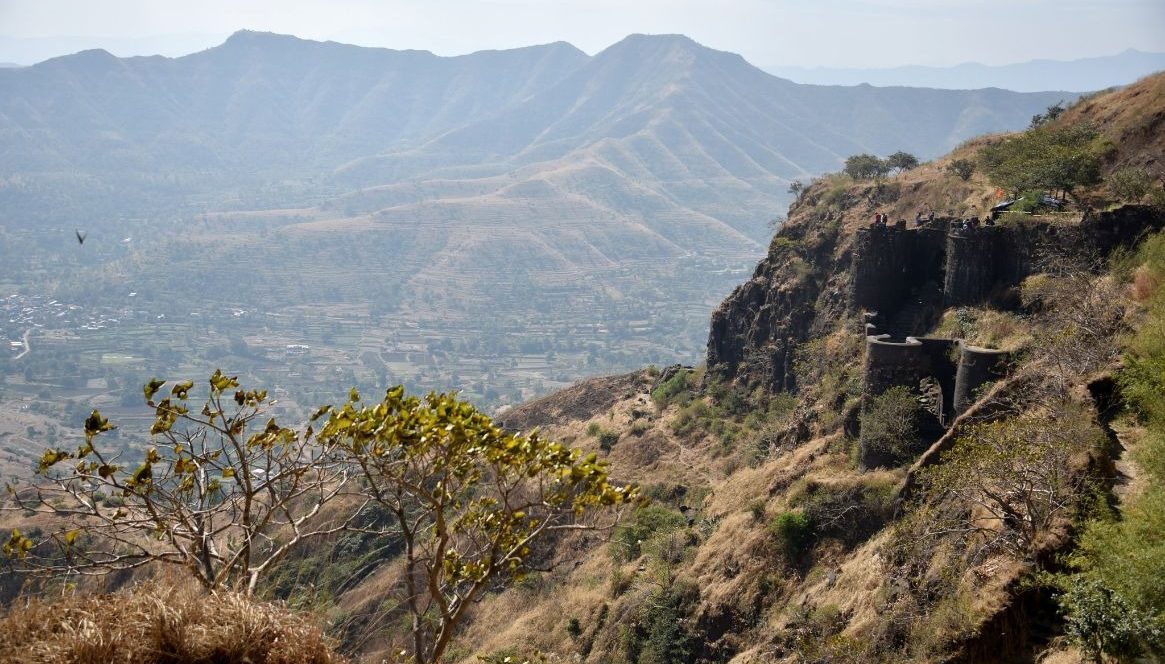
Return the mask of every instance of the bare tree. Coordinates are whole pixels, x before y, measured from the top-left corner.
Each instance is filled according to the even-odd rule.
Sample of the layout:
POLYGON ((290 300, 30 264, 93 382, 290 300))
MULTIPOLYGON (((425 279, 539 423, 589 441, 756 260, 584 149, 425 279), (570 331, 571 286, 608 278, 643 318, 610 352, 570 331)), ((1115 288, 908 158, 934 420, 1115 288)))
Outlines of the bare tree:
POLYGON ((16 571, 56 574, 102 574, 158 562, 183 566, 207 589, 226 587, 253 594, 260 579, 291 549, 309 540, 342 531, 360 510, 353 509, 346 518, 327 519, 323 508, 343 493, 352 476, 349 465, 334 456, 328 442, 314 440, 310 426, 302 433, 278 425, 273 418, 260 422, 270 402, 265 391, 240 389, 237 379, 217 371, 210 377, 208 395, 199 413, 192 413, 187 406, 193 381, 173 383, 165 399, 153 401, 165 382, 152 380, 143 392, 156 417, 150 431, 152 443, 140 459, 130 459, 128 452, 113 452, 97 444, 101 434, 115 428, 95 410, 85 422, 85 441, 76 451, 49 449, 40 460, 37 479, 27 486, 10 487, 5 509, 48 514, 57 526, 35 538, 15 531, 3 549, 16 571))
POLYGON ((1058 520, 1067 519, 1087 491, 1089 479, 1080 464, 1082 454, 1102 443, 1102 434, 1081 407, 1065 402, 1049 412, 1058 413, 1054 420, 1033 411, 1021 416, 971 426, 944 458, 944 462, 930 470, 928 479, 934 496, 953 500, 956 508, 946 518, 934 520, 927 535, 935 536, 955 533, 978 538, 980 551, 1002 550, 1021 558, 1031 555, 1041 537, 1052 530, 1058 520))
POLYGON ((1056 399, 1062 398, 1071 385, 1092 373, 1110 366, 1118 360, 1120 355, 1119 336, 1128 329, 1124 310, 1127 299, 1120 285, 1111 277, 1104 275, 1104 262, 1098 258, 1074 257, 1048 250, 1037 257, 1043 272, 1027 279, 1022 290, 1024 306, 1033 312, 1034 356, 1045 370, 1045 385, 1056 399))

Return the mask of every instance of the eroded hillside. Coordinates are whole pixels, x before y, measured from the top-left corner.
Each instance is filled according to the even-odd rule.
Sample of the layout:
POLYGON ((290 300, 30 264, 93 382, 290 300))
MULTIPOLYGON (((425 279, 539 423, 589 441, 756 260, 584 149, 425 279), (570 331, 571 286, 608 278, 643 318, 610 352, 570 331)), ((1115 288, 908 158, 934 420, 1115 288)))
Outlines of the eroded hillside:
MULTIPOLYGON (((605 455, 621 478, 640 482, 654 501, 610 537, 559 549, 553 569, 483 601, 460 637, 458 655, 542 652, 553 661, 626 662, 713 661, 1028 661, 1053 656, 1064 662, 1080 656, 1068 643, 1055 587, 1031 583, 1071 546, 1084 521, 1090 487, 1112 487, 1129 467, 1109 441, 1132 424, 1113 404, 1120 336, 1142 324, 1144 315, 1125 287, 1129 273, 1095 261, 1102 254, 1133 251, 1138 241, 1165 225, 1165 215, 1153 205, 1129 206, 1104 185, 1082 189, 1068 208, 1057 213, 1001 214, 993 224, 962 228, 962 218, 986 217, 998 194, 982 172, 963 180, 949 166, 1008 136, 975 140, 941 159, 878 184, 828 175, 806 188, 751 280, 739 288, 713 316, 706 373, 677 367, 591 381, 508 412, 500 420, 513 429, 540 427, 547 434, 605 455), (930 365, 884 374, 867 358, 871 343, 910 356, 910 334, 941 350, 930 365), (982 372, 975 386, 954 390, 956 372, 972 371, 977 349, 1001 349, 1008 360, 982 372), (1054 485, 1056 500, 1022 505, 1013 494, 989 498, 999 489, 1022 493, 1016 474, 1036 476, 1032 495, 1054 485), (868 447, 881 438, 901 442, 890 457, 870 456, 868 447), (982 252, 965 267, 951 256, 968 242, 982 252), (870 228, 875 211, 891 217, 888 228, 870 228), (894 402, 894 381, 906 396, 894 402)), ((1131 164, 1155 164, 1152 141, 1122 142, 1121 135, 1153 135, 1154 113, 1126 101, 1159 93, 1165 77, 1157 76, 1132 89, 1090 99, 1056 122, 1094 122, 1099 129, 1105 177, 1131 164), (1083 109, 1105 109, 1104 119, 1083 109)))
MULTIPOLYGON (((637 482, 650 500, 611 531, 565 534, 535 552, 536 570, 481 596, 467 613, 445 660, 468 663, 481 657, 603 663, 727 662, 1078 661, 1098 653, 1153 652, 1161 612, 1154 551, 1159 551, 1162 415, 1159 381, 1165 348, 1159 334, 1165 278, 1162 192, 1156 170, 1143 177, 1128 168, 1158 168, 1154 133, 1160 113, 1131 100, 1160 98, 1164 74, 1040 120, 1028 134, 979 138, 936 161, 881 181, 826 175, 805 187, 753 276, 713 315, 706 366, 657 368, 589 381, 499 415, 507 430, 540 432, 606 459, 615 480, 637 482), (998 212, 998 168, 983 149, 1076 130, 1090 124, 1083 148, 1097 173, 1085 172, 1066 201, 1039 190, 1029 206, 1023 192, 998 212), (1108 543, 1147 552, 1128 568, 1108 554, 1108 543), (1109 614, 1125 618, 1116 632, 1101 619, 1109 614)), ((375 662, 408 648, 401 556, 347 535, 288 557, 266 592, 326 616, 342 651, 375 662)))

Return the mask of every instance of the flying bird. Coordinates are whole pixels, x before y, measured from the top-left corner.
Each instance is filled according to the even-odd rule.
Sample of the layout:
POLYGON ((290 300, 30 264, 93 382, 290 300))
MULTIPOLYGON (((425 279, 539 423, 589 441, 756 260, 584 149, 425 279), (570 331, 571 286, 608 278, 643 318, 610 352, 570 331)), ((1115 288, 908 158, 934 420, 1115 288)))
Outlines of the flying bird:
POLYGON ((74 230, 79 244, 83 245, 87 234, 78 230, 74 230))

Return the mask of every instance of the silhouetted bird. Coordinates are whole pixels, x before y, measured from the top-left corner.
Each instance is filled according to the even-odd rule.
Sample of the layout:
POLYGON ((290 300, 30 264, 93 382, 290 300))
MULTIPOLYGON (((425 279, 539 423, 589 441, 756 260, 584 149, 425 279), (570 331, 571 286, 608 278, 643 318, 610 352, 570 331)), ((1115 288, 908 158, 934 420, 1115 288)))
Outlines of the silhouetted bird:
POLYGON ((75 230, 75 233, 78 240, 79 244, 83 244, 86 238, 86 234, 78 230, 75 230))

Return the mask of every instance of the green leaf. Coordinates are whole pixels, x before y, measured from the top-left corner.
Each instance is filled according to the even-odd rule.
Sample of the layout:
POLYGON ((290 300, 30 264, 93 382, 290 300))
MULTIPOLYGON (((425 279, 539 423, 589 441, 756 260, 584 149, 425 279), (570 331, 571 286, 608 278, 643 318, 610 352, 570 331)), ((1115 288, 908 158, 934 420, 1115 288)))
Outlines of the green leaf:
POLYGON ((46 449, 38 463, 38 472, 43 472, 61 461, 72 458, 71 454, 62 450, 58 450, 46 449))
POLYGON ((227 390, 238 386, 237 376, 232 377, 228 377, 222 374, 221 369, 216 369, 210 380, 211 390, 216 393, 220 393, 227 390))
POLYGON ((85 420, 84 427, 85 434, 87 438, 91 438, 99 433, 116 428, 100 415, 99 411, 93 410, 87 419, 85 420))
POLYGON ((149 481, 152 477, 152 466, 148 463, 144 463, 135 470, 132 476, 132 481, 136 484, 145 481, 149 481))
POLYGON ((143 390, 146 402, 150 405, 152 405, 152 399, 159 389, 164 385, 165 380, 152 379, 144 386, 143 390))
POLYGON ((183 400, 187 399, 188 393, 194 384, 192 380, 187 380, 175 384, 172 388, 171 394, 179 399, 183 400))

